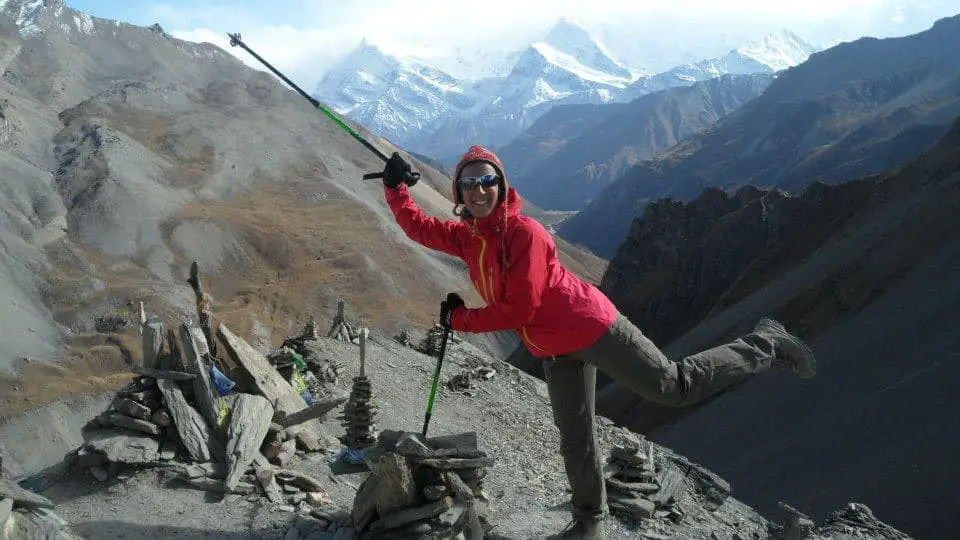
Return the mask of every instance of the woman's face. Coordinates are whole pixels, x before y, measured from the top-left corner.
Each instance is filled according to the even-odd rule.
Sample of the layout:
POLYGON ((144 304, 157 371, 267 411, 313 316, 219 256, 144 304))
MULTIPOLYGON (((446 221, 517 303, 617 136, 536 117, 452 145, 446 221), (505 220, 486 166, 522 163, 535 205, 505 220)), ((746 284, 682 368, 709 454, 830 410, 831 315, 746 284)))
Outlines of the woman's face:
POLYGON ((463 198, 465 206, 474 217, 482 218, 491 214, 496 207, 499 199, 499 179, 490 185, 485 185, 485 181, 489 184, 491 179, 489 175, 496 176, 496 169, 490 164, 486 162, 473 162, 466 165, 462 170, 458 182, 463 198))

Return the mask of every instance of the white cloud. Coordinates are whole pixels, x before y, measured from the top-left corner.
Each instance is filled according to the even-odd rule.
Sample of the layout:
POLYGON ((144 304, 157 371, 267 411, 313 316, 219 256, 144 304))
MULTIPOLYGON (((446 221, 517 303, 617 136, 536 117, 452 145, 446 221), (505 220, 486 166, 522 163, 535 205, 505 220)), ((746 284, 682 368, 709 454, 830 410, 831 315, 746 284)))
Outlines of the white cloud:
POLYGON ((929 27, 935 19, 957 13, 954 0, 808 0, 804 2, 737 0, 680 0, 640 1, 608 0, 487 0, 480 2, 433 0, 367 0, 363 2, 346 2, 293 0, 281 3, 252 2, 229 5, 195 0, 188 8, 176 8, 169 4, 154 4, 149 9, 150 17, 179 38, 214 42, 252 66, 263 67, 241 49, 228 47, 226 32, 240 32, 247 45, 307 90, 312 90, 327 69, 353 49, 364 37, 390 51, 419 54, 426 57, 466 48, 506 51, 519 49, 545 33, 562 16, 567 16, 586 26, 622 59, 633 66, 657 69, 718 54, 771 31, 788 28, 809 41, 826 45, 867 35, 876 36, 911 34, 929 27))

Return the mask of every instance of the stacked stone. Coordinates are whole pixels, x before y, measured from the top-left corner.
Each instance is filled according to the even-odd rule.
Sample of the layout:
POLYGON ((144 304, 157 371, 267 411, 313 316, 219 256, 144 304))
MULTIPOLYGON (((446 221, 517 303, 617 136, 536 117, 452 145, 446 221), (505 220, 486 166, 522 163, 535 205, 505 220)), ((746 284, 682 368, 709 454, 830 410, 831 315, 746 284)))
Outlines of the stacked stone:
POLYGON ((327 394, 328 387, 337 385, 340 380, 342 365, 336 358, 324 353, 322 344, 319 339, 315 318, 311 316, 300 335, 286 338, 280 347, 267 357, 284 377, 290 380, 292 365, 290 357, 290 351, 294 352, 302 357, 307 365, 307 370, 303 375, 305 383, 313 396, 317 397, 327 394))
POLYGON ((398 334, 393 337, 394 341, 404 346, 408 347, 415 348, 415 344, 414 344, 409 332, 405 329, 402 329, 398 334))
POLYGON ((343 299, 338 299, 338 309, 337 314, 334 318, 327 336, 328 338, 338 340, 349 341, 355 344, 359 344, 361 328, 358 326, 348 322, 345 317, 345 304, 343 299))
POLYGON ((380 446, 385 450, 372 474, 359 489, 354 504, 352 519, 357 532, 377 538, 397 538, 414 539, 462 537, 471 540, 483 538, 488 527, 486 520, 481 514, 481 505, 485 500, 481 491, 482 479, 495 461, 477 448, 475 432, 423 440, 417 435, 408 433, 386 432, 380 436, 380 446))
MULTIPOLYGON (((438 324, 429 330, 426 335, 416 347, 416 350, 424 354, 435 357, 439 356, 444 331, 443 327, 438 324)), ((452 332, 449 337, 449 341, 448 345, 460 343, 460 339, 455 337, 452 332)))
POLYGON ((366 448, 376 443, 376 435, 375 416, 378 409, 372 402, 372 389, 370 379, 363 374, 353 378, 353 384, 350 396, 344 407, 342 419, 347 432, 340 440, 350 449, 361 449, 366 448))
POLYGON ((684 475, 675 468, 658 466, 655 459, 652 444, 646 444, 634 433, 624 432, 619 442, 613 446, 605 468, 608 504, 611 513, 638 520, 660 517, 667 517, 677 523, 685 516, 678 502, 684 490, 684 475))
POLYGON ((487 366, 481 366, 471 369, 465 369, 455 375, 447 382, 447 386, 450 390, 468 395, 473 395, 474 390, 478 389, 481 381, 485 381, 490 379, 496 374, 496 370, 487 366))
POLYGON ((130 433, 123 441, 138 441, 133 445, 138 451, 132 453, 122 445, 117 445, 115 440, 99 436, 92 437, 83 445, 77 449, 75 457, 81 467, 88 468, 93 476, 102 481, 108 479, 115 470, 117 463, 141 463, 150 462, 159 457, 163 462, 175 459, 179 444, 176 430, 170 428, 172 424, 172 415, 164 405, 156 379, 146 376, 138 376, 119 390, 110 407, 86 425, 88 432, 97 428, 119 428, 130 433))

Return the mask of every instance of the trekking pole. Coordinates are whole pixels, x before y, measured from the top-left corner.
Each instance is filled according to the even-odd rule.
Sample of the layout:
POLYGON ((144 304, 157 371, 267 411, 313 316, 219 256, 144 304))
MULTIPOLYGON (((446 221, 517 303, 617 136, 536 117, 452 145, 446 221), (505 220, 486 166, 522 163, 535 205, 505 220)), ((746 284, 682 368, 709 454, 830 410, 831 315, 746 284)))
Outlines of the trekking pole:
POLYGON ((440 375, 443 360, 450 332, 450 328, 444 328, 439 355, 433 379, 422 431, 422 436, 425 440, 431 416, 440 375))
MULTIPOLYGON (((329 118, 350 135, 360 142, 369 150, 383 161, 387 162, 389 158, 341 119, 337 114, 314 98, 289 79, 251 49, 242 41, 240 33, 227 33, 231 46, 239 46, 249 53, 255 58, 312 104, 317 109, 329 118)), ((363 174, 363 179, 382 178, 383 172, 363 174)), ((420 173, 411 173, 415 178, 419 179, 420 173)))

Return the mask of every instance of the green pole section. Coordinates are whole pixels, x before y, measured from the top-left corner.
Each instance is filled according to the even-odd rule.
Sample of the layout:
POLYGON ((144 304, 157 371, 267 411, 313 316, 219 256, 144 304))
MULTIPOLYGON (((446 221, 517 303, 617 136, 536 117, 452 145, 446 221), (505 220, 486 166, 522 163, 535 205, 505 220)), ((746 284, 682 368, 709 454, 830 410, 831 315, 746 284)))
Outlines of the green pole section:
POLYGON ((450 331, 450 329, 445 327, 442 339, 440 352, 433 379, 422 431, 422 436, 425 440, 431 417, 440 375, 443 361, 450 331))
POLYGON ((245 50, 263 64, 313 105, 345 131, 359 141, 368 149, 386 163, 388 157, 375 147, 361 135, 354 130, 341 119, 334 112, 307 93, 276 69, 247 46, 242 40, 239 33, 228 34, 231 46, 239 46, 245 50))

